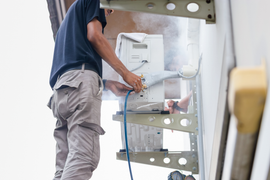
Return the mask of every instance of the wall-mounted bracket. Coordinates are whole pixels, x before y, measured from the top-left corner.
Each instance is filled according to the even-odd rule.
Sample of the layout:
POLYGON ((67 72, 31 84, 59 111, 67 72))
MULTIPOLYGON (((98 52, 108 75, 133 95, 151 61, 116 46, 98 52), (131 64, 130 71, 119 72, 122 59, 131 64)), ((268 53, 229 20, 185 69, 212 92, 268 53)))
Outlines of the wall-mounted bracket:
MULTIPOLYGON (((140 125, 151 126, 168 129, 181 131, 185 132, 189 132, 190 142, 190 151, 180 151, 174 152, 166 151, 130 152, 130 161, 149 165, 158 166, 176 169, 190 171, 194 174, 199 174, 198 157, 198 153, 197 138, 198 132, 197 99, 197 88, 195 80, 191 80, 190 83, 193 94, 190 100, 189 114, 146 114, 139 114, 139 112, 131 112, 127 113, 126 118, 127 123, 140 124, 140 125)), ((126 160, 126 152, 117 152, 117 160, 126 160)), ((113 115, 113 120, 124 122, 124 115, 113 115)))
MULTIPOLYGON (((198 157, 197 151, 181 151, 173 152, 167 151, 165 152, 131 152, 129 153, 131 162, 143 163, 144 164, 163 167, 177 169, 181 170, 190 171, 194 174, 199 174, 198 157)), ((122 160, 126 161, 126 152, 116 152, 117 160, 122 160)))
MULTIPOLYGON (((126 118, 127 123, 139 124, 144 125, 157 127, 162 128, 187 132, 198 134, 198 130, 197 128, 198 126, 196 114, 145 114, 127 114, 126 116, 127 120, 126 118), (180 123, 184 123, 181 121, 185 121, 187 120, 189 121, 189 125, 185 126, 180 123)), ((123 122, 124 120, 124 116, 122 115, 113 115, 113 120, 123 122)))
POLYGON ((117 10, 128 11, 134 11, 150 13, 167 15, 194 18, 201 19, 205 19, 206 23, 210 24, 215 23, 215 11, 214 0, 171 0, 173 1, 167 0, 135 0, 137 1, 131 0, 100 0, 100 8, 108 8, 117 10))
POLYGON ((190 142, 190 147, 191 151, 198 151, 197 142, 197 135, 193 133, 191 133, 189 134, 190 142))
MULTIPOLYGON (((129 123, 137 124, 156 127, 186 132, 193 133, 198 136, 198 128, 197 107, 196 84, 195 80, 191 80, 193 81, 190 81, 192 85, 192 94, 193 92, 192 101, 192 106, 190 106, 191 112, 187 114, 134 114, 127 114, 126 117, 126 122, 129 123)), ((112 119, 116 121, 120 121, 123 122, 124 120, 124 115, 113 115, 112 119)))

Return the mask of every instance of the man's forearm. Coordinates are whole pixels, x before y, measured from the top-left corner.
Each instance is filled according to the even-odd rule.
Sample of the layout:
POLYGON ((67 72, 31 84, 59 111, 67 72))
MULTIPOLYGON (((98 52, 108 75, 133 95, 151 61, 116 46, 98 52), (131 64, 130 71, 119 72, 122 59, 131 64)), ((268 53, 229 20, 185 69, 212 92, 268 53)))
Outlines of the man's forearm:
POLYGON ((140 92, 142 87, 141 78, 138 76, 130 72, 117 57, 114 52, 110 44, 103 34, 102 33, 102 28, 101 24, 97 19, 93 19, 92 21, 88 23, 87 28, 87 37, 90 42, 97 53, 123 78, 125 82, 126 82, 134 88, 135 92, 140 92))
POLYGON ((103 34, 101 34, 97 33, 96 37, 91 41, 91 43, 97 53, 116 71, 119 75, 123 77, 127 72, 128 70, 123 64, 117 57, 110 44, 103 34))

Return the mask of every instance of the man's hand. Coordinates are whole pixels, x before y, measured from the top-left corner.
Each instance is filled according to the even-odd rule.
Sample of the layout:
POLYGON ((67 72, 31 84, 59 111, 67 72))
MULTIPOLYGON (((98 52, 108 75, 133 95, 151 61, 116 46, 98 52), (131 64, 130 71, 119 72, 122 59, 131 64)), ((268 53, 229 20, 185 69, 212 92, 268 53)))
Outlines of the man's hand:
POLYGON ((142 90, 142 86, 141 77, 138 76, 129 71, 127 71, 127 73, 123 76, 123 80, 127 83, 133 87, 135 92, 138 93, 142 90))
POLYGON ((123 77, 124 81, 128 83, 129 85, 133 87, 135 92, 138 93, 141 91, 142 87, 141 78, 138 76, 129 71, 117 57, 114 52, 110 44, 103 34, 102 33, 102 26, 100 22, 95 18, 90 22, 88 23, 87 28, 87 37, 89 41, 97 53, 121 76, 123 77))
POLYGON ((178 111, 173 108, 174 101, 173 100, 169 100, 167 103, 168 105, 168 109, 166 106, 164 110, 167 111, 171 112, 169 113, 172 114, 179 114, 179 111, 177 112, 178 111))
MULTIPOLYGON (((126 86, 125 85, 118 82, 117 81, 107 80, 105 86, 106 89, 110 90, 117 96, 126 96, 129 90, 131 90, 133 89, 126 86)), ((131 95, 135 93, 134 91, 129 94, 131 95)))

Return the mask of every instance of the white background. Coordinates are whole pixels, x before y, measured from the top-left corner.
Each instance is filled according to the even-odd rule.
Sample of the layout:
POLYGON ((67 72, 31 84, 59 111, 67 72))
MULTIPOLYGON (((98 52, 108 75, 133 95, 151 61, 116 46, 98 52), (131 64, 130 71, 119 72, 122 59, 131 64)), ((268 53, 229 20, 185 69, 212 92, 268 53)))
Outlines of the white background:
MULTIPOLYGON (((49 84, 49 78, 54 46, 53 37, 46 0, 41 1, 33 0, 24 1, 20 0, 13 0, 11 1, 2 1, 0 7, 1 28, 0 39, 0 58, 1 88, 0 98, 1 102, 0 159, 0 179, 9 180, 17 179, 24 180, 45 180, 53 178, 54 171, 55 142, 53 138, 53 132, 55 121, 50 110, 46 105, 52 93, 49 84)), ((112 114, 116 111, 115 107, 118 107, 117 102, 104 101, 102 107, 102 125, 106 132, 105 136, 101 136, 101 160, 98 168, 94 173, 92 180, 101 180, 110 179, 125 180, 129 179, 129 174, 127 162, 123 161, 117 161, 115 153, 121 148, 120 127, 119 123, 112 121, 112 114)), ((161 168, 132 163, 133 177, 138 180, 153 179, 167 179, 168 174, 175 169, 161 168)), ((177 139, 177 132, 173 132, 175 133, 173 137, 168 137, 168 142, 177 142, 176 150, 184 150, 177 139)), ((171 134, 170 130, 167 134, 171 134)))

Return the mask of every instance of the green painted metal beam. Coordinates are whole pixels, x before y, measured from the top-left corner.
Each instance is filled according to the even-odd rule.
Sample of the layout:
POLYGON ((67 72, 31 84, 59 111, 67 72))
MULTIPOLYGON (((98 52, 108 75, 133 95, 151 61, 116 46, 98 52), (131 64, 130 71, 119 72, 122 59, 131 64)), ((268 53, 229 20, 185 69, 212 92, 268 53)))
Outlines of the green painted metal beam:
POLYGON ((167 0, 135 0, 137 1, 131 0, 100 0, 101 9, 102 8, 107 8, 124 11, 133 11, 149 13, 168 15, 175 16, 186 17, 190 18, 205 19, 207 24, 208 23, 215 23, 215 10, 214 1, 212 0, 171 0, 173 1, 167 0), (194 10, 199 9, 196 11, 194 10))

